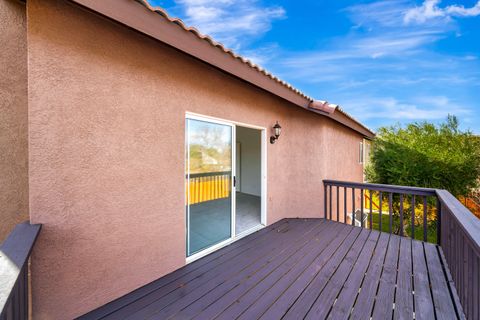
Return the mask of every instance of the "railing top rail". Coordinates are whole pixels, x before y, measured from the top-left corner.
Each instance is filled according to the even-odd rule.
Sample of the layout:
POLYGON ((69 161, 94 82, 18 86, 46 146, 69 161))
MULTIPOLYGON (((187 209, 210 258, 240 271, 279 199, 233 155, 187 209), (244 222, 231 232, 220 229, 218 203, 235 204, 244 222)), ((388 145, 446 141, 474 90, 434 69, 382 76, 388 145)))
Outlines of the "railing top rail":
POLYGON ((362 183, 342 181, 332 180, 327 179, 323 180, 324 184, 335 186, 354 188, 371 190, 376 191, 388 192, 404 194, 411 194, 425 196, 436 196, 436 189, 427 188, 413 187, 405 186, 389 185, 366 183, 362 183))
POLYGON ((447 208, 448 208, 452 216, 456 219, 458 223, 464 231, 466 235, 471 241, 477 250, 480 254, 480 220, 475 216, 456 198, 452 194, 446 190, 436 190, 437 195, 441 203, 447 208))
POLYGON ((219 172, 210 172, 202 173, 186 174, 186 177, 195 178, 200 177, 217 176, 226 175, 231 174, 231 171, 221 171, 219 172))
POLYGON ((4 242, 0 246, 0 314, 2 313, 11 295, 23 267, 27 262, 34 244, 42 226, 38 224, 32 225, 28 222, 24 222, 17 225, 4 242))

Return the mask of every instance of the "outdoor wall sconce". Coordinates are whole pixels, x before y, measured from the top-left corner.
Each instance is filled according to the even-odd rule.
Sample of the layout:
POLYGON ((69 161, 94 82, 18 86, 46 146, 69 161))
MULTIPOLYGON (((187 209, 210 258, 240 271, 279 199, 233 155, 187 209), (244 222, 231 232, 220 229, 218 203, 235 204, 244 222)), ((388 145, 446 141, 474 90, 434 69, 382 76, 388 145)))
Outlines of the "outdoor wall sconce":
POLYGON ((274 131, 274 135, 270 137, 270 143, 272 144, 276 143, 275 142, 279 137, 281 133, 281 129, 282 129, 278 122, 278 120, 275 125, 273 127, 274 131))

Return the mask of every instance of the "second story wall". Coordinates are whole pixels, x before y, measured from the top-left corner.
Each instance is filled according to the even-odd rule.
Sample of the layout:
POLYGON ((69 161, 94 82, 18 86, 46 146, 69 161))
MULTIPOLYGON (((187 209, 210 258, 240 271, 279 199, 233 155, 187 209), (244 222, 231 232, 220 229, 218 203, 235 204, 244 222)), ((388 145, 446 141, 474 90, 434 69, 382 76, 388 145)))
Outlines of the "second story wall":
POLYGON ((0 244, 6 237, 16 224, 28 220, 28 145, 27 106, 27 50, 25 5, 16 0, 0 0, 0 7, 0 146, 0 244))

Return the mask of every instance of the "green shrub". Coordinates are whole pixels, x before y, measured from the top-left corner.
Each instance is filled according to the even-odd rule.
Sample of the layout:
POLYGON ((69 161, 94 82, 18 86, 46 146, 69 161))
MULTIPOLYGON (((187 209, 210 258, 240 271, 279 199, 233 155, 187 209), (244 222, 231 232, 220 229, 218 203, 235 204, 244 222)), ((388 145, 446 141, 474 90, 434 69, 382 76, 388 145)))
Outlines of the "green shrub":
POLYGON ((378 134, 373 143, 370 162, 366 169, 366 175, 368 182, 376 183, 446 189, 456 196, 469 194, 473 189, 477 188, 480 175, 480 139, 469 131, 461 131, 458 127, 458 119, 454 116, 449 116, 446 122, 437 125, 426 122, 413 123, 404 127, 400 126, 384 127, 378 130, 378 134))

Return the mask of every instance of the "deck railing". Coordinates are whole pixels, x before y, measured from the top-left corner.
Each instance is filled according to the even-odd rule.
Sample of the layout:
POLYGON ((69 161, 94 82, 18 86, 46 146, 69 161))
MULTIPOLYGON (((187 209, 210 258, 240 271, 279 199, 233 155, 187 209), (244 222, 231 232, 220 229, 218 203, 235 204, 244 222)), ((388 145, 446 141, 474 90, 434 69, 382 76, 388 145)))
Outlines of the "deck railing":
POLYGON ((328 180, 324 180, 324 206, 325 218, 368 228, 410 237, 425 241, 438 243, 447 276, 451 276, 451 281, 455 284, 456 292, 452 288, 450 294, 460 301, 464 313, 467 319, 480 319, 480 220, 471 213, 462 203, 446 190, 350 182, 328 180), (378 199, 377 208, 374 204, 374 199, 378 199), (432 242, 432 231, 436 237, 432 242), (421 234, 414 232, 421 228, 421 234))
POLYGON ((451 275, 457 289, 458 295, 465 314, 468 319, 480 319, 480 220, 467 209, 451 194, 447 191, 443 190, 437 190, 437 194, 441 205, 441 233, 440 244, 451 275))
POLYGON ((226 198, 230 195, 231 189, 231 174, 230 170, 225 172, 215 172, 192 174, 186 176, 187 182, 187 188, 186 186, 187 193, 186 197, 190 205, 207 201, 220 199, 222 198, 226 198))
POLYGON ((438 215, 440 207, 435 189, 409 187, 375 184, 344 182, 345 181, 324 180, 324 195, 326 200, 324 206, 326 218, 350 224, 400 235, 431 242, 438 242, 440 229, 438 215))
POLYGON ((41 228, 41 225, 32 225, 27 222, 17 225, 0 247, 0 320, 19 320, 28 319, 29 301, 28 261, 34 244, 41 228))

